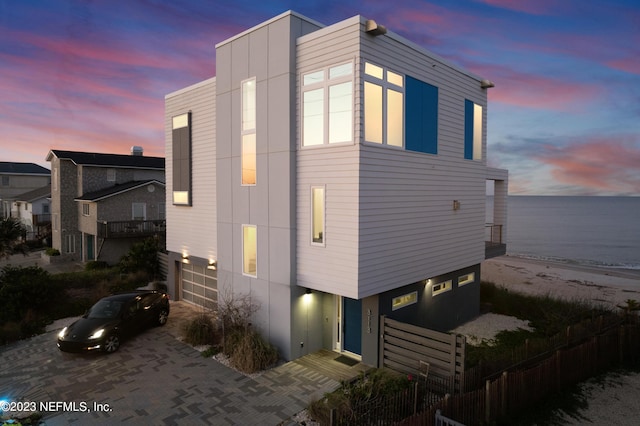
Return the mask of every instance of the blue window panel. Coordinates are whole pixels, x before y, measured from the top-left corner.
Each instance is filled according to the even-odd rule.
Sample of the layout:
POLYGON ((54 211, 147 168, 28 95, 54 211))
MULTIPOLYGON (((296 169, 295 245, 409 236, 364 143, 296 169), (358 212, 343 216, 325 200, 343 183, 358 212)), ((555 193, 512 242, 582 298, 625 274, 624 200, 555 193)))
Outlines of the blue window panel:
POLYGON ((406 75, 405 92, 405 146, 406 150, 435 154, 438 152, 437 140, 438 134, 438 88, 429 84, 406 75))
POLYGON ((465 100, 464 139, 464 158, 471 160, 473 159, 473 145, 474 115, 474 103, 469 100, 465 100))

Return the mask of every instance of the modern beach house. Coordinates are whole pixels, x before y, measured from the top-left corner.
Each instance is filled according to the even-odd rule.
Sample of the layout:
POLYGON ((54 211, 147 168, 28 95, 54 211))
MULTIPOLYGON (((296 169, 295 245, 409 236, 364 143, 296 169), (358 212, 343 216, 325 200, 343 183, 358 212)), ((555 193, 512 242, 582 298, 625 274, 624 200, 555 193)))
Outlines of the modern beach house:
POLYGON ((381 315, 418 326, 447 331, 479 314, 480 263, 491 253, 503 253, 506 218, 507 171, 486 166, 487 90, 493 84, 458 67, 360 15, 326 26, 290 10, 216 45, 216 76, 166 95, 167 249, 169 253, 168 287, 173 298, 215 309, 218 300, 230 294, 248 295, 258 308, 253 323, 288 361, 322 348, 344 353, 372 366, 378 364, 379 320, 381 315), (491 181, 494 203, 488 238, 486 229, 487 181, 491 181), (490 240, 492 252, 485 250, 490 240))

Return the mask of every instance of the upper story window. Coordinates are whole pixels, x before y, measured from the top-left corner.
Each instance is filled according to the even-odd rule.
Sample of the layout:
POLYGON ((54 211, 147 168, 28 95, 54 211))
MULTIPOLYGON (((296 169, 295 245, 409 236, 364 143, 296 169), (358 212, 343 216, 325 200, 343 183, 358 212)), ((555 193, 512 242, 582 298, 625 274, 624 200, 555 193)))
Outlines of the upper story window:
POLYGON ((173 205, 191 205, 191 112, 172 117, 172 142, 173 190, 173 205))
POLYGON ((10 177, 8 176, 2 176, 1 183, 2 181, 2 186, 9 186, 10 182, 10 177))
POLYGON ((110 182, 115 182, 116 180, 116 169, 112 168, 108 168, 107 171, 107 181, 110 182))
POLYGON ((396 73, 366 61, 364 72, 364 117, 365 141, 402 147, 404 138, 404 77, 396 73))
POLYGON ((248 80, 243 81, 241 85, 241 100, 242 104, 241 125, 241 135, 242 139, 241 148, 241 185, 256 185, 256 80, 253 78, 248 80))
POLYGON ((146 220, 146 203, 132 203, 132 220, 146 220))
POLYGON ((310 146, 349 142, 353 142, 353 63, 349 62, 302 75, 302 146, 310 146))
POLYGON ((483 107, 469 100, 465 100, 465 109, 464 158, 471 160, 482 160, 482 145, 483 123, 483 107))
POLYGON ((90 214, 90 204, 88 203, 83 203, 82 206, 82 214, 85 216, 89 216, 90 214))

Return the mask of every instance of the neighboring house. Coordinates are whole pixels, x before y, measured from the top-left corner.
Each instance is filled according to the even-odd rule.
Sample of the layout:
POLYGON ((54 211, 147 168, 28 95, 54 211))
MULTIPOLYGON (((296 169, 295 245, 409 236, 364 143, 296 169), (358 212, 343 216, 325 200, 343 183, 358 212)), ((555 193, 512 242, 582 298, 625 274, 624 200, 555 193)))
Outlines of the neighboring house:
POLYGON ((50 170, 33 163, 0 162, 0 217, 5 218, 11 216, 12 205, 17 196, 50 184, 51 180, 51 174, 50 170))
POLYGON ((287 12, 216 45, 216 77, 165 96, 167 175, 167 248, 169 252, 169 289, 175 299, 210 307, 231 294, 249 294, 258 308, 252 323, 290 360, 322 348, 348 353, 371 365, 378 365, 380 315, 436 330, 449 330, 479 314, 480 265, 486 256, 505 252, 507 171, 489 168, 486 159, 487 90, 492 84, 446 61, 359 15, 326 27, 294 12, 287 12), (493 185, 492 252, 487 251, 485 237, 487 180, 493 185))
POLYGON ((46 186, 21 194, 15 196, 15 200, 12 205, 11 216, 17 218, 22 222, 26 229, 27 233, 26 237, 29 240, 50 238, 51 230, 51 216, 50 207, 51 187, 48 183, 46 186))
POLYGON ((60 251, 62 255, 70 259, 86 261, 99 260, 114 264, 128 251, 132 244, 150 236, 158 235, 164 239, 165 208, 164 157, 143 157, 141 148, 133 147, 131 155, 110 154, 52 150, 47 157, 52 166, 51 201, 52 227, 52 246, 60 251))

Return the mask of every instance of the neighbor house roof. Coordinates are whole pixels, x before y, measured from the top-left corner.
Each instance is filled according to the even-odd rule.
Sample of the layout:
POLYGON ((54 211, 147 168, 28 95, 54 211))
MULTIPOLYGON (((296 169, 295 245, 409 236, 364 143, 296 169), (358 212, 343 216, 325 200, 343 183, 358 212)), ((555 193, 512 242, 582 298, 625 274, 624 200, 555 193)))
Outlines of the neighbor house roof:
POLYGON ((164 157, 152 157, 141 155, 107 154, 103 153, 97 153, 55 150, 51 150, 47 156, 47 161, 51 161, 52 157, 55 156, 60 159, 65 159, 70 160, 77 165, 87 165, 103 167, 139 168, 146 169, 156 169, 161 170, 165 168, 165 161, 164 157))
POLYGON ((79 197, 75 198, 75 201, 83 201, 96 202, 109 197, 117 195, 135 189, 142 187, 149 184, 156 184, 164 187, 166 183, 153 179, 149 180, 137 181, 132 181, 125 183, 116 185, 100 190, 87 193, 79 197))
POLYGON ((0 174, 26 174, 41 175, 45 175, 49 176, 51 174, 50 170, 34 163, 5 162, 0 162, 0 174))
POLYGON ((47 185, 12 197, 16 200, 21 201, 32 202, 40 199, 47 198, 51 196, 51 185, 47 185))

